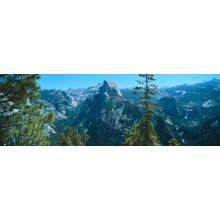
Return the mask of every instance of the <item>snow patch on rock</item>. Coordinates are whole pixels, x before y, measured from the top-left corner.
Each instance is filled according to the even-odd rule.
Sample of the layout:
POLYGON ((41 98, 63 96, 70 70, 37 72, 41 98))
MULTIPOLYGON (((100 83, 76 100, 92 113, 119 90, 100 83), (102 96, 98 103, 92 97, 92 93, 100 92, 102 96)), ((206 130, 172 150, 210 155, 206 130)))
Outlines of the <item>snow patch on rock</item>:
POLYGON ((74 97, 70 96, 70 105, 75 108, 78 104, 75 99, 74 97))
POLYGON ((168 124, 171 125, 173 125, 173 123, 171 119, 169 118, 168 118, 164 121, 168 124))
POLYGON ((68 118, 67 117, 59 112, 57 110, 55 113, 55 118, 59 120, 63 120, 68 118))
POLYGON ((218 120, 214 121, 210 126, 211 127, 218 127, 219 123, 218 120))
POLYGON ((183 90, 175 90, 175 93, 182 95, 185 95, 187 92, 183 90))
POLYGON ((211 99, 208 100, 202 104, 202 107, 207 108, 213 107, 217 105, 217 103, 211 99))
POLYGON ((46 137, 50 137, 51 134, 56 134, 55 130, 50 126, 51 125, 46 124, 44 126, 44 136, 46 137))

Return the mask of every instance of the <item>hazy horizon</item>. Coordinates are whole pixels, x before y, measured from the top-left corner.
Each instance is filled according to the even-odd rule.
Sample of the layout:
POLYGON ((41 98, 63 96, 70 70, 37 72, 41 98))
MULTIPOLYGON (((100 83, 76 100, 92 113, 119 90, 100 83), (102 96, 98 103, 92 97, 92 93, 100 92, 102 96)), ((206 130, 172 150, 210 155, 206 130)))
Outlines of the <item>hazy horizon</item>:
MULTIPOLYGON (((79 88, 87 88, 91 86, 94 86, 100 83, 103 83, 104 80, 112 80, 116 82, 116 83, 121 89, 134 87, 137 83, 136 82, 140 77, 136 74, 39 74, 41 78, 37 81, 42 89, 59 89, 66 90, 70 88, 76 89, 79 88)), ((205 81, 213 80, 211 79, 215 78, 220 79, 220 74, 155 74, 155 84, 159 87, 171 87, 184 84, 193 84, 205 81)))

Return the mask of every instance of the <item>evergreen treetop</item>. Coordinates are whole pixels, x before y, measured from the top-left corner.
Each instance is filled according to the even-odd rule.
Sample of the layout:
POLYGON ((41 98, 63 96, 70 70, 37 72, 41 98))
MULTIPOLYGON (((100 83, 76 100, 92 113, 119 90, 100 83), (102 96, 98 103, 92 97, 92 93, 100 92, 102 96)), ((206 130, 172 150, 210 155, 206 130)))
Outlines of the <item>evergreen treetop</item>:
POLYGON ((85 145, 88 139, 88 137, 85 133, 82 135, 80 135, 78 131, 74 128, 68 126, 66 127, 65 127, 62 134, 61 133, 60 141, 60 145, 63 146, 81 146, 85 145))
POLYGON ((43 103, 39 103, 39 87, 36 82, 39 78, 39 75, 35 74, 5 74, 0 76, 0 134, 1 136, 0 141, 0 145, 48 145, 49 143, 44 136, 43 126, 46 123, 50 124, 53 120, 53 115, 54 114, 50 113, 46 115, 42 112, 43 107, 43 103))
POLYGON ((142 118, 135 124, 134 124, 132 128, 128 129, 125 133, 125 139, 124 144, 127 145, 147 146, 151 146, 160 145, 159 140, 155 131, 153 121, 153 116, 156 109, 157 109, 151 100, 152 96, 156 94, 156 85, 151 82, 155 80, 153 74, 139 74, 140 78, 142 79, 137 81, 138 85, 134 89, 134 93, 140 95, 140 104, 144 109, 144 113, 142 118))

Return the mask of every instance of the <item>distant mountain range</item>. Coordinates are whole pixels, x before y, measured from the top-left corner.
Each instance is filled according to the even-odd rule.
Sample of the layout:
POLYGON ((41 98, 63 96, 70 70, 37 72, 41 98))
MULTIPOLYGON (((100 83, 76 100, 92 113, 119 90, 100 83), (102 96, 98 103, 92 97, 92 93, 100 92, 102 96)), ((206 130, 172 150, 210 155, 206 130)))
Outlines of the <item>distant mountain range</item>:
MULTIPOLYGON (((45 134, 51 138, 52 144, 56 145, 60 134, 65 126, 72 126, 76 127, 80 130, 86 131, 89 136, 88 145, 121 145, 123 142, 123 137, 124 131, 132 126, 142 115, 141 108, 137 106, 136 102, 140 98, 133 94, 131 89, 119 89, 115 82, 106 79, 102 84, 84 89, 78 89, 58 90, 54 89, 48 90, 41 90, 41 99, 45 104, 44 112, 48 112, 52 111, 55 115, 55 122, 53 127, 45 126, 45 134)), ((153 98, 154 103, 159 106, 159 110, 155 114, 154 123, 159 138, 162 145, 168 145, 169 140, 174 137, 183 145, 220 145, 220 80, 214 78, 213 80, 192 85, 186 84, 178 86, 158 89, 158 95, 153 98)))

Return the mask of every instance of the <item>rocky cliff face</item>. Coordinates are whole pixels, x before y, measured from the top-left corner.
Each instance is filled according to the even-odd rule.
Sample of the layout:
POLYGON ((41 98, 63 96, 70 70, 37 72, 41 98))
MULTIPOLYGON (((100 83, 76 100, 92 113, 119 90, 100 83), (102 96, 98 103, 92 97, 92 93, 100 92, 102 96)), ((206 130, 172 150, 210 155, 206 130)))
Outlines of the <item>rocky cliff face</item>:
POLYGON ((122 94, 120 90, 114 81, 109 80, 105 80, 99 90, 99 94, 103 96, 108 96, 115 97, 119 96, 117 97, 122 97, 122 94))
POLYGON ((88 142, 89 145, 118 145, 122 144, 123 138, 123 134, 126 128, 128 128, 139 118, 141 114, 138 107, 127 100, 123 98, 121 91, 115 83, 111 81, 104 81, 103 85, 100 88, 98 94, 92 97, 87 98, 83 104, 82 104, 80 113, 75 122, 87 129, 88 134, 90 138, 88 142))
POLYGON ((176 99, 172 96, 168 96, 161 98, 159 101, 160 105, 162 109, 166 115, 175 116, 180 116, 180 114, 181 114, 179 109, 177 105, 176 99))
POLYGON ((73 95, 71 95, 64 91, 60 90, 53 89, 51 90, 42 90, 40 93, 41 98, 45 105, 45 111, 47 112, 51 111, 54 112, 56 119, 60 120, 65 119, 67 118, 66 113, 69 111, 71 111, 78 105, 76 97, 73 95))
POLYGON ((219 131, 218 126, 213 128, 212 123, 216 122, 220 116, 220 80, 214 78, 213 80, 195 84, 190 85, 186 84, 178 86, 165 89, 167 96, 160 99, 161 107, 166 115, 173 122, 173 126, 176 130, 177 134, 181 137, 183 144, 188 145, 213 145, 220 144, 219 131), (166 101, 170 99, 170 101, 166 101))
POLYGON ((40 94, 41 98, 41 99, 44 103, 45 107, 44 110, 47 112, 54 112, 56 120, 64 120, 69 118, 71 114, 75 112, 78 106, 83 102, 89 97, 91 97, 98 93, 101 84, 96 85, 98 86, 91 87, 84 89, 69 89, 65 91, 61 90, 52 89, 48 90, 41 90, 40 94))

